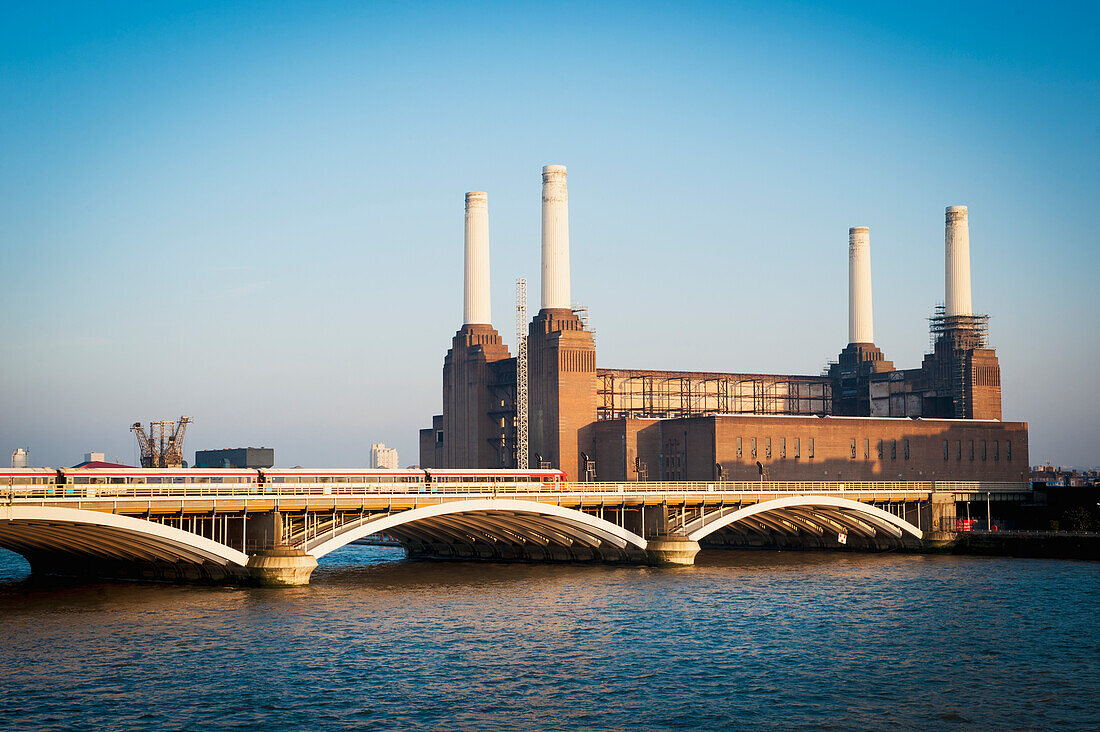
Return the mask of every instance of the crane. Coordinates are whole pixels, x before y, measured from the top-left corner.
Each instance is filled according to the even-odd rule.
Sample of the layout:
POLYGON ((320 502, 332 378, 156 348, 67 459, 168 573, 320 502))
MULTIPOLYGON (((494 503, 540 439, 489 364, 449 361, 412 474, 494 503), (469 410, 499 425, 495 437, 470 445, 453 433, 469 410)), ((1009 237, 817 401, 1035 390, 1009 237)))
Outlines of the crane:
POLYGON ((187 425, 193 421, 189 416, 181 416, 178 423, 168 420, 150 422, 148 436, 140 422, 134 423, 130 429, 134 433, 139 445, 141 466, 146 468, 167 467, 183 467, 183 452, 182 447, 187 425))

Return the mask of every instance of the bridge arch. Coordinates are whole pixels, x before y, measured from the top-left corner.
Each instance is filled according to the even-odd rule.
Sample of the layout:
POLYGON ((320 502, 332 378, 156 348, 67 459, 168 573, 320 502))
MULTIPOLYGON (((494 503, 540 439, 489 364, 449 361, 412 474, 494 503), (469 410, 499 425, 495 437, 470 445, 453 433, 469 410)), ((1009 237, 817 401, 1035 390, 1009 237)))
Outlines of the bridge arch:
POLYGON ((389 533, 411 542, 430 544, 434 542, 473 546, 502 544, 511 546, 562 547, 578 546, 593 550, 609 547, 619 551, 645 550, 647 543, 644 538, 611 522, 575 509, 535 501, 499 498, 452 501, 411 509, 388 515, 370 517, 364 521, 306 541, 304 548, 307 553, 321 557, 354 541, 376 533, 389 533))
POLYGON ((213 566, 222 568, 229 574, 239 574, 248 562, 248 555, 230 547, 187 531, 139 518, 99 511, 50 506, 11 505, 0 507, 0 546, 22 554, 34 565, 36 561, 81 561, 137 563, 185 563, 196 566, 213 566))
POLYGON ((805 531, 822 535, 826 529, 842 528, 858 535, 872 538, 881 532, 897 540, 906 535, 921 539, 924 533, 908 521, 872 505, 837 496, 797 495, 764 501, 726 513, 712 512, 683 526, 684 532, 692 541, 698 541, 721 529, 744 523, 755 529, 787 530, 791 532, 805 531))

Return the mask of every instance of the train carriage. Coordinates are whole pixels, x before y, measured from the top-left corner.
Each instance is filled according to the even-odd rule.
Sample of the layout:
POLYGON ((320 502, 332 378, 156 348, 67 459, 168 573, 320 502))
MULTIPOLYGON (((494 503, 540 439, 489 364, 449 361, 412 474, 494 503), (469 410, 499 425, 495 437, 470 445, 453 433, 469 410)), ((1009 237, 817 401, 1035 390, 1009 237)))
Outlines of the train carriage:
POLYGON ((5 468, 0 470, 0 489, 13 498, 36 497, 43 497, 48 494, 53 495, 57 490, 58 476, 57 471, 51 468, 5 468))
POLYGON ((425 472, 420 470, 333 469, 292 468, 288 469, 260 469, 265 492, 286 493, 314 493, 323 495, 371 492, 417 492, 425 488, 425 472))
POLYGON ((435 492, 519 492, 567 489, 566 475, 563 471, 551 469, 527 470, 503 469, 444 469, 426 468, 430 489, 435 492))
POLYGON ((253 469, 142 468, 126 467, 106 468, 62 468, 56 471, 59 478, 59 495, 70 497, 78 496, 89 497, 115 496, 120 497, 146 497, 162 495, 181 495, 246 494, 256 492, 259 484, 259 474, 253 469))

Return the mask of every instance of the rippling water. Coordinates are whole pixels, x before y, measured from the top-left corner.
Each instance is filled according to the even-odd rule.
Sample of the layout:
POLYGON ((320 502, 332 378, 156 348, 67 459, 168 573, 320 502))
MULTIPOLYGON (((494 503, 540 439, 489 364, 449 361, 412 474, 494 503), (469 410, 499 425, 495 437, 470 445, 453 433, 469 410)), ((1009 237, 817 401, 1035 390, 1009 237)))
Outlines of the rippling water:
POLYGON ((521 729, 913 728, 1100 728, 1100 563, 942 556, 744 551, 702 553, 694 568, 660 569, 629 567, 409 562, 395 549, 351 547, 323 559, 309 587, 285 590, 27 581, 22 559, 0 552, 0 727, 28 729, 202 729, 297 730, 327 728, 521 729))

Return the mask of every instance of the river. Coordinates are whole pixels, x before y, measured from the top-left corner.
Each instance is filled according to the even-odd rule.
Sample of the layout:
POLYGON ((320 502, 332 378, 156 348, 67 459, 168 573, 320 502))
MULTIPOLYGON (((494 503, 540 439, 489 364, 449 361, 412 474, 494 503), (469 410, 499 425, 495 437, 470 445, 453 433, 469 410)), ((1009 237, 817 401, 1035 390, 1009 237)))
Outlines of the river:
POLYGON ((323 558, 308 588, 272 589, 31 580, 21 557, 0 550, 0 729, 185 729, 310 730, 319 729, 825 729, 1100 728, 1100 564, 1078 561, 921 555, 758 551, 702 552, 695 567, 668 569, 605 566, 412 562, 398 549, 352 546, 323 558))

